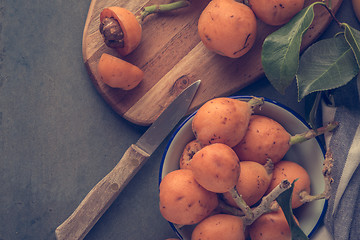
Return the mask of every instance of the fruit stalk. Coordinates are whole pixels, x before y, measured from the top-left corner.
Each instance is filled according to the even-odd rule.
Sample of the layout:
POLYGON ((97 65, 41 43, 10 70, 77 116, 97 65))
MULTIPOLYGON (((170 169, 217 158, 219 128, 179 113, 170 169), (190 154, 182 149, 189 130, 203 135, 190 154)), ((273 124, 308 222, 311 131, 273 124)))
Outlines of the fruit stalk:
POLYGON ((249 105, 251 109, 255 109, 254 108, 262 106, 264 103, 264 98, 260 97, 252 97, 248 102, 249 105))
POLYGON ((181 0, 179 1, 174 2, 167 4, 156 4, 149 6, 143 8, 138 19, 141 24, 143 21, 148 15, 156 13, 162 13, 171 11, 182 8, 190 6, 190 2, 188 1, 181 0))
POLYGON ((316 129, 312 129, 303 133, 294 135, 295 136, 291 136, 289 143, 291 145, 298 144, 296 143, 301 143, 310 139, 314 138, 327 132, 331 132, 332 131, 338 127, 339 123, 335 121, 331 122, 325 126, 316 129))
POLYGON ((266 170, 269 175, 272 174, 272 173, 274 169, 274 165, 273 161, 269 158, 268 158, 264 166, 266 170))

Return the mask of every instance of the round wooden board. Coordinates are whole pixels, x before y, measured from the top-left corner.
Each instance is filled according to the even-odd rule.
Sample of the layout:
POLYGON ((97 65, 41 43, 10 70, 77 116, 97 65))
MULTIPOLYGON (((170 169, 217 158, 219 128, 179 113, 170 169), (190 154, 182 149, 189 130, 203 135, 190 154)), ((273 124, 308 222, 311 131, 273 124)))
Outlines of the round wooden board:
MULTIPOLYGON (((103 8, 111 6, 122 6, 137 14, 143 6, 172 2, 168 0, 135 0, 129 1, 101 0, 92 0, 83 33, 83 56, 86 67, 94 85, 103 98, 116 112, 129 121, 136 124, 145 126, 150 125, 184 88, 197 80, 203 80, 189 110, 192 111, 211 98, 229 95, 254 82, 264 75, 261 63, 261 47, 266 36, 278 28, 267 25, 258 20, 258 32, 256 41, 252 49, 243 57, 236 59, 232 59, 218 55, 207 50, 201 42, 197 32, 197 23, 199 16, 209 1, 192 1, 192 6, 169 13, 148 16, 142 25, 143 30, 141 43, 138 48, 124 59, 141 68, 145 73, 143 81, 133 90, 127 91, 111 88, 106 85, 101 81, 97 72, 97 65, 100 55, 105 52, 120 57, 116 51, 106 46, 99 31, 99 15, 103 8)), ((306 48, 322 34, 332 20, 330 15, 322 6, 315 6, 315 17, 313 23, 303 37, 302 50, 306 48)), ((342 0, 333 0, 332 4, 334 12, 341 6, 342 0)), ((306 0, 306 7, 315 0, 306 0)))

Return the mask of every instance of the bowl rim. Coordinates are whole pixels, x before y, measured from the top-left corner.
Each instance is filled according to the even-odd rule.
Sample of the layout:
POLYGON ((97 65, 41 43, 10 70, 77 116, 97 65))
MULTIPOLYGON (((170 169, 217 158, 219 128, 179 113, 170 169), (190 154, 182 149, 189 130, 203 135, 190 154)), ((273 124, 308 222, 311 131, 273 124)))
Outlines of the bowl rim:
MULTIPOLYGON (((161 183, 164 163, 167 153, 174 139, 177 134, 188 121, 197 113, 198 109, 197 109, 182 121, 176 128, 168 141, 164 151, 161 159, 159 172, 158 179, 158 186, 161 183)), ((261 97, 264 101, 278 106, 282 108, 287 111, 303 123, 306 127, 310 129, 311 127, 303 117, 295 111, 289 107, 277 101, 270 99, 266 97, 261 97)), ((328 200, 325 199, 323 209, 316 224, 308 235, 310 239, 317 230, 321 224, 326 212, 328 205, 328 200)), ((259 97, 261 96, 247 95, 235 95, 233 96, 229 96, 225 98, 242 99, 248 100, 254 97, 259 97)), ((321 150, 324 157, 325 157, 326 150, 321 142, 319 137, 315 137, 316 140, 321 150)), ((168 222, 173 230, 177 235, 180 239, 184 239, 180 233, 173 223, 168 222)))

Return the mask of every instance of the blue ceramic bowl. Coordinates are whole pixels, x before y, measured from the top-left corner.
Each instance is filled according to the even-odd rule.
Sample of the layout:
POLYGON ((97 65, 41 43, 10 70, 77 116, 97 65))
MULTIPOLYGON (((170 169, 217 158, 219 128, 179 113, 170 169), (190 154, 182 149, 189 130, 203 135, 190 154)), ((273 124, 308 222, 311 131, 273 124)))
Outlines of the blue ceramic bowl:
MULTIPOLYGON (((292 146, 284 158, 284 159, 297 162, 307 170, 310 176, 311 182, 311 194, 317 194, 323 192, 325 184, 322 174, 322 164, 324 160, 325 151, 318 139, 312 139, 303 143, 292 146)), ((179 160, 184 148, 186 144, 194 138, 191 127, 192 120, 196 111, 180 124, 171 137, 164 152, 160 168, 159 179, 159 183, 166 174, 174 170, 179 168, 179 160)), ((309 130, 309 126, 303 118, 295 112, 287 107, 275 101, 265 98, 265 103, 260 109, 256 109, 255 113, 269 117, 277 121, 292 135, 309 130)), ((317 200, 306 204, 294 210, 294 213, 298 219, 301 227, 305 234, 311 237, 319 226, 325 212, 328 203, 324 200, 317 200)), ((170 222, 171 226, 178 235, 180 239, 191 239, 191 232, 194 226, 184 226, 180 228, 170 222)), ((252 96, 235 96, 231 98, 248 101, 252 96)))

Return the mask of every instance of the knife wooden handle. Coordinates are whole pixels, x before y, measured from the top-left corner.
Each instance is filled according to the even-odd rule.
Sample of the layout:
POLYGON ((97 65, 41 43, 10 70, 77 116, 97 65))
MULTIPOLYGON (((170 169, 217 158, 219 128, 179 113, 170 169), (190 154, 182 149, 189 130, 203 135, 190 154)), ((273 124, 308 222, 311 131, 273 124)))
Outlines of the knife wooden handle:
POLYGON ((105 176, 100 182, 98 182, 82 201, 76 209, 55 231, 56 238, 59 240, 76 240, 83 239, 103 214, 109 207, 132 178, 146 161, 150 157, 149 154, 133 144, 128 148, 118 164, 114 167, 112 171, 105 176))

